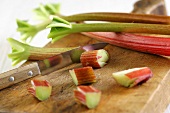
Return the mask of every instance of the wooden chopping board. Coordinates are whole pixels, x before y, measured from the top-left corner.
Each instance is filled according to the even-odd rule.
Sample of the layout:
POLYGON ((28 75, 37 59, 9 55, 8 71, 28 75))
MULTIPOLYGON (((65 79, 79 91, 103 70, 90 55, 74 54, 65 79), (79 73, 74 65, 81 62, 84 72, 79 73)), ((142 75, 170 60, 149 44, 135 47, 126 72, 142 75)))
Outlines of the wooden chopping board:
MULTIPOLYGON (((13 86, 0 91, 0 112, 4 112, 21 113, 25 112, 32 113, 61 113, 65 112, 76 113, 84 112, 91 113, 107 113, 105 112, 114 113, 163 113, 167 106, 170 102, 170 76, 169 72, 170 62, 168 59, 158 56, 154 55, 137 52, 125 49, 110 45, 108 45, 105 49, 109 52, 110 56, 110 60, 106 66, 100 69, 95 69, 94 71, 97 77, 97 82, 92 84, 95 87, 102 91, 102 97, 100 102, 97 108, 90 110, 75 101, 73 95, 73 89, 76 88, 67 70, 74 68, 81 67, 81 64, 75 64, 54 72, 48 75, 42 76, 40 75, 32 79, 38 79, 47 80, 51 83, 53 87, 52 96, 48 100, 41 102, 39 101, 27 92, 27 88, 32 86, 30 83, 31 79, 24 81, 13 86), (132 88, 125 88, 117 84, 112 77, 111 73, 118 71, 130 68, 137 67, 142 67, 147 66, 151 68, 155 76, 147 82, 139 86, 132 88)), ((63 39, 58 42, 53 44, 50 44, 46 47, 68 47, 88 44, 98 42, 98 41, 79 34, 73 34, 63 39)), ((146 13, 143 9, 141 4, 144 4, 139 1, 139 3, 134 5, 139 7, 146 13)), ((134 9, 133 13, 141 13, 140 9, 134 9)), ((142 0, 146 3, 151 3, 150 5, 155 7, 155 4, 153 4, 147 0, 142 0)), ((165 10, 159 10, 152 13, 161 13, 165 10)), ((153 2, 161 1, 162 0, 157 0, 153 2)), ((146 6, 144 8, 148 10, 146 6)))
MULTIPOLYGON (((170 67, 170 60, 159 56, 143 53, 117 47, 112 45, 108 45, 105 49, 110 53, 110 59, 107 65, 100 69, 95 69, 94 71, 97 78, 97 82, 91 85, 102 91, 101 101, 98 106, 94 109, 88 109, 84 106, 76 102, 73 95, 73 91, 76 87, 72 80, 71 76, 69 74, 68 70, 74 68, 81 67, 81 64, 75 64, 56 71, 48 75, 43 76, 39 75, 39 76, 32 78, 35 79, 41 79, 49 81, 53 87, 52 94, 50 98, 42 102, 39 101, 30 94, 28 93, 27 88, 31 86, 30 79, 17 84, 9 88, 0 91, 0 112, 12 112, 21 113, 25 112, 32 113, 62 113, 66 112, 73 113, 79 113, 83 112, 92 113, 150 113, 162 113, 170 102, 170 74, 168 74, 170 67), (146 66, 150 67, 153 72, 154 76, 147 82, 139 86, 132 88, 125 88, 117 84, 112 77, 112 73, 118 71, 136 67, 142 67, 146 66)), ((80 34, 73 34, 68 36, 53 44, 50 44, 46 47, 69 47, 88 44, 94 43, 99 41, 92 39, 80 34)))

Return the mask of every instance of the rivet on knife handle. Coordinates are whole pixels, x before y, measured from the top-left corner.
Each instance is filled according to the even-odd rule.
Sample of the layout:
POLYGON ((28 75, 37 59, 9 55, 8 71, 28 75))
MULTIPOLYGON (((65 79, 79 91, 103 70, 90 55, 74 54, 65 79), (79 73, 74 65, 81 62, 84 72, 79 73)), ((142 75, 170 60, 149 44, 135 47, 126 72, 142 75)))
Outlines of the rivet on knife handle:
POLYGON ((4 73, 0 74, 0 89, 2 89, 6 87, 10 86, 14 84, 22 81, 32 77, 36 75, 40 74, 39 68, 37 63, 31 63, 31 64, 24 66, 8 71, 4 73))

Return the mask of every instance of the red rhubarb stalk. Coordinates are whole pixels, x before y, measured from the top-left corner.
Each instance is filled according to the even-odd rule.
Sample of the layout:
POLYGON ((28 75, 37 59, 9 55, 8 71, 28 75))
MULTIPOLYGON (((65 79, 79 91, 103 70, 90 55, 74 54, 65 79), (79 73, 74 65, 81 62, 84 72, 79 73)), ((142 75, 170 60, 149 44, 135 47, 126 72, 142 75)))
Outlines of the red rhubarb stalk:
POLYGON ((130 49, 143 52, 155 54, 159 55, 170 56, 170 40, 169 38, 165 38, 152 36, 145 36, 133 34, 127 33, 123 33, 105 32, 89 32, 87 33, 82 33, 84 34, 91 37, 102 41, 107 42, 114 45, 130 49))

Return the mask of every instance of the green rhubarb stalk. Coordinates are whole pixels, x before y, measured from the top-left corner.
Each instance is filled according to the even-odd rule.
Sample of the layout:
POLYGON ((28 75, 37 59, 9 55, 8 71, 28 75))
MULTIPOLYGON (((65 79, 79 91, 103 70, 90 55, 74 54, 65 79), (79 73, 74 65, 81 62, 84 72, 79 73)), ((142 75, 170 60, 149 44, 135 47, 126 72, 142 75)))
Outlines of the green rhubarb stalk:
POLYGON ((52 42, 54 42, 58 40, 64 36, 72 33, 87 32, 120 32, 137 33, 145 33, 156 34, 160 34, 169 35, 170 33, 170 25, 151 24, 147 24, 131 23, 115 23, 117 22, 111 23, 91 23, 87 24, 83 23, 79 24, 71 24, 65 20, 60 18, 54 15, 52 23, 47 26, 47 28, 51 28, 51 30, 48 36, 48 38, 52 38, 52 42), (63 25, 64 24, 66 25, 63 25))
POLYGON ((20 42, 12 38, 9 38, 7 39, 10 44, 12 48, 12 53, 8 54, 8 57, 12 59, 12 65, 15 65, 21 62, 21 61, 28 60, 40 60, 51 57, 52 56, 53 56, 62 52, 64 52, 72 49, 76 47, 64 48, 44 48, 31 46, 27 44, 20 42))
POLYGON ((94 12, 90 13, 84 13, 78 14, 67 16, 60 16, 64 19, 70 22, 87 21, 102 21, 119 22, 136 23, 141 23, 158 24, 170 24, 170 16, 150 15, 142 14, 126 13, 120 13, 104 12, 94 12))

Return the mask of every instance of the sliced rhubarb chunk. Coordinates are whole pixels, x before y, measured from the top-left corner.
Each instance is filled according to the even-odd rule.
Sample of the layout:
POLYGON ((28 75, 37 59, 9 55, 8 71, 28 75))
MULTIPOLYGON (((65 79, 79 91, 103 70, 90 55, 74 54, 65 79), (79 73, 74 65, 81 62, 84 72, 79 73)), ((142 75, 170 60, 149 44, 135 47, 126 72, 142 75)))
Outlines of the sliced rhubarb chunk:
POLYGON ((73 81, 76 85, 80 85, 85 84, 96 82, 96 77, 92 68, 93 67, 82 67, 84 68, 80 68, 69 70, 71 76, 73 81))
POLYGON ((89 108, 91 109, 94 108, 99 104, 101 96, 101 91, 100 91, 97 89, 91 86, 78 86, 77 89, 74 90, 74 95, 76 100, 81 103, 85 105, 89 108))
POLYGON ((131 87, 135 86, 139 84, 141 84, 145 82, 150 79, 153 75, 151 69, 147 67, 143 67, 139 68, 135 68, 121 71, 113 73, 112 74, 112 75, 116 82, 123 86, 127 87, 131 87))
POLYGON ((48 81, 44 80, 45 81, 39 80, 31 80, 32 87, 28 88, 28 92, 35 96, 38 100, 42 101, 48 99, 50 97, 52 89, 52 87, 49 83, 48 81))
POLYGON ((103 49, 101 49, 99 50, 87 51, 83 53, 82 54, 80 59, 82 64, 84 67, 88 66, 92 66, 94 68, 100 68, 107 64, 107 62, 109 59, 109 55, 107 51, 103 49))

